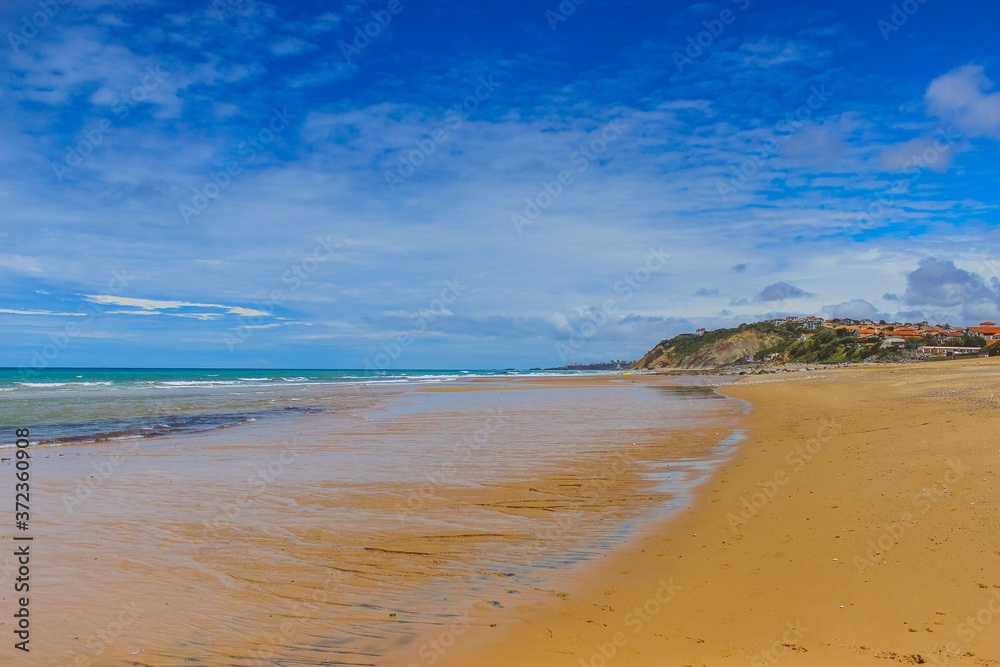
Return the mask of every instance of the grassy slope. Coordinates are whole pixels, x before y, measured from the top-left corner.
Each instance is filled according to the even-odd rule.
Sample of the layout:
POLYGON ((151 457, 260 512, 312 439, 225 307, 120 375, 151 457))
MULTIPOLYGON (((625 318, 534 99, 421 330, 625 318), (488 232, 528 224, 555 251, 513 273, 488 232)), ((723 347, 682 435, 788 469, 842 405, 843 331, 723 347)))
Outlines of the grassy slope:
POLYGON ((658 361, 667 361, 667 365, 676 365, 711 352, 711 350, 721 348, 732 341, 746 339, 748 333, 769 350, 773 348, 786 348, 800 335, 788 329, 776 327, 770 321, 742 325, 736 328, 720 329, 708 332, 701 336, 690 334, 681 334, 673 338, 662 341, 648 353, 636 364, 637 368, 648 367, 658 361))
POLYGON ((878 349, 878 343, 862 343, 847 330, 821 329, 807 341, 798 342, 801 332, 794 326, 778 327, 769 322, 759 322, 734 328, 714 330, 701 336, 684 334, 662 341, 637 364, 636 368, 648 368, 658 360, 667 361, 669 365, 677 365, 724 345, 729 341, 752 332, 764 345, 754 356, 760 360, 773 353, 779 354, 778 360, 805 363, 832 363, 860 361, 873 355, 882 358, 898 358, 903 355, 897 350, 878 349))
POLYGON ((986 354, 989 356, 1000 356, 1000 341, 997 341, 986 347, 981 350, 978 354, 986 354))

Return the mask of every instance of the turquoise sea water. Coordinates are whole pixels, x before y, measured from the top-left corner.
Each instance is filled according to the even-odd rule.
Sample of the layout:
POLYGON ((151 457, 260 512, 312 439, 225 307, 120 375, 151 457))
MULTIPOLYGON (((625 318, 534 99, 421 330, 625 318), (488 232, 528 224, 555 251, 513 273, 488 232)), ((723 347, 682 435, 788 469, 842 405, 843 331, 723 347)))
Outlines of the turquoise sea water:
POLYGON ((0 429, 28 427, 41 443, 106 441, 182 434, 297 413, 331 411, 349 402, 356 404, 362 387, 449 382, 467 378, 524 375, 544 376, 580 374, 575 372, 490 370, 440 370, 428 369, 375 371, 343 369, 328 370, 56 368, 26 371, 12 368, 0 368, 0 429))

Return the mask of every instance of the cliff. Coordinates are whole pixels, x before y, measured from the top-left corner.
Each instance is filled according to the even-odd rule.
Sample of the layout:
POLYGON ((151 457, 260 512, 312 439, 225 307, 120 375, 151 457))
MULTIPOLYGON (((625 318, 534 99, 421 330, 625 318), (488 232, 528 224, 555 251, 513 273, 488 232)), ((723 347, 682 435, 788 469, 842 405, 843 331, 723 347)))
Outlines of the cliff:
POLYGON ((767 350, 777 351, 786 348, 799 335, 767 324, 742 325, 735 329, 721 329, 699 336, 684 334, 662 341, 634 365, 635 369, 707 369, 734 362, 767 350))
MULTIPOLYGON (((906 353, 898 348, 881 346, 884 336, 869 335, 859 338, 853 327, 825 327, 810 331, 795 323, 787 323, 777 326, 769 320, 706 332, 702 335, 682 334, 661 342, 632 367, 645 370, 668 369, 692 370, 713 368, 745 359, 752 354, 757 362, 774 353, 776 362, 823 363, 841 363, 866 361, 900 361, 906 359, 906 353), (803 332, 810 334, 806 340, 798 341, 803 332)), ((994 356, 1000 355, 1000 341, 979 350, 974 354, 994 356)), ((985 345, 985 340, 967 337, 966 346, 985 345)), ((913 348, 922 343, 920 339, 910 338, 913 348)))

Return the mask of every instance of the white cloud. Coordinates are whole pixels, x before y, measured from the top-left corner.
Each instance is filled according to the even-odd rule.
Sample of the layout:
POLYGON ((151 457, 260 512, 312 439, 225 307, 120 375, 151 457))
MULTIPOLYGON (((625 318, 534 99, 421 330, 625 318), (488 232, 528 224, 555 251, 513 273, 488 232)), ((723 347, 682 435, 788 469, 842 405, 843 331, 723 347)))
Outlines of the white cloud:
POLYGON ((107 314, 116 314, 139 315, 163 315, 168 314, 161 311, 153 310, 114 310, 112 311, 107 311, 107 314))
MULTIPOLYGON (((88 301, 104 305, 113 305, 138 308, 140 311, 115 311, 120 313, 139 314, 148 314, 152 311, 158 311, 166 309, 191 308, 220 309, 226 313, 245 317, 262 316, 270 316, 269 312, 244 307, 179 301, 156 300, 104 295, 83 295, 88 301)), ((192 317, 199 319, 214 319, 218 314, 179 314, 169 313, 172 315, 192 317)))
POLYGON ((984 73, 982 65, 965 65, 933 80, 926 90, 925 98, 929 111, 934 115, 952 122, 970 136, 989 136, 1000 139, 1000 92, 989 93, 985 92, 993 88, 993 83, 984 73))
POLYGON ((788 41, 772 38, 765 38, 752 42, 745 42, 740 48, 740 52, 745 58, 746 65, 754 67, 771 67, 801 60, 804 56, 802 45, 792 41, 788 41))
POLYGON ((426 309, 418 311, 396 310, 383 311, 381 315, 385 317, 407 319, 421 317, 430 317, 451 316, 455 313, 447 309, 435 311, 426 309))
POLYGON ((33 258, 17 255, 4 255, 0 257, 0 268, 9 269, 13 271, 28 273, 41 273, 43 270, 33 258))
POLYGON ((85 316, 87 313, 79 313, 59 312, 39 310, 21 310, 0 308, 0 314, 34 315, 43 315, 50 316, 48 315, 67 316, 85 316))
POLYGON ((853 299, 842 303, 824 306, 822 310, 831 317, 837 318, 868 319, 877 320, 889 318, 888 314, 879 312, 876 307, 866 300, 860 299, 853 299))
POLYGON ((955 156, 963 150, 962 146, 952 143, 945 142, 935 137, 924 136, 904 142, 887 146, 879 157, 882 168, 891 171, 915 171, 924 167, 939 172, 944 172, 948 170, 955 156))
POLYGON ((318 49, 316 45, 294 37, 290 37, 278 41, 271 45, 271 52, 279 57, 296 55, 318 49))

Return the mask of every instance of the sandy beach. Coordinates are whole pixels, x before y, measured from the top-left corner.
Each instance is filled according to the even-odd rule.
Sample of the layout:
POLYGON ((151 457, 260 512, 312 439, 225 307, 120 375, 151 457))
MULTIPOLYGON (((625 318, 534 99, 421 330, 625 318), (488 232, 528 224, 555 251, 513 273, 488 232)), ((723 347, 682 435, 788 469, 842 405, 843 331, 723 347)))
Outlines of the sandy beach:
POLYGON ((439 665, 593 666, 774 665, 1000 664, 1000 522, 996 509, 1000 451, 995 414, 1000 405, 1000 362, 980 360, 838 369, 747 378, 720 391, 752 402, 748 438, 732 461, 698 492, 694 508, 652 525, 623 549, 560 575, 560 597, 517 608, 473 614, 468 628, 446 629, 426 635, 403 664, 432 664, 418 654, 432 645, 439 665))
MULTIPOLYGON (((579 666, 1000 664, 1000 550, 995 497, 1000 446, 994 421, 1000 363, 983 360, 813 370, 739 378, 632 376, 488 379, 343 395, 334 402, 351 409, 252 422, 182 437, 37 449, 40 539, 34 545, 33 623, 39 640, 30 665, 173 665, 474 665, 579 666)), ((319 407, 330 390, 322 388, 309 403, 319 407)))
POLYGON ((922 665, 1000 667, 1000 0, 795 1, 519 0, 0 0, 0 174, 0 667, 753 667, 922 665))
MULTIPOLYGON (((228 667, 394 664, 436 655, 414 653, 416 639, 441 627, 467 627, 476 612, 522 608, 565 595, 554 586, 564 568, 601 558, 651 521, 689 503, 693 485, 709 478, 732 453, 747 403, 718 397, 711 388, 652 376, 485 378, 440 382, 257 389, 257 403, 278 400, 278 407, 246 420, 173 436, 40 445, 33 452, 37 481, 33 496, 38 537, 32 546, 32 624, 35 647, 27 661, 0 644, 0 662, 16 656, 18 664, 153 667, 188 664, 228 667), (304 408, 290 411, 280 401, 304 408)), ((181 389, 176 405, 204 405, 214 397, 181 389)), ((0 577, 9 582, 12 558, 0 558, 0 577)), ((12 621, 0 619, 0 630, 10 632, 12 621)), ((38 396, 37 406, 58 397, 38 396)))

